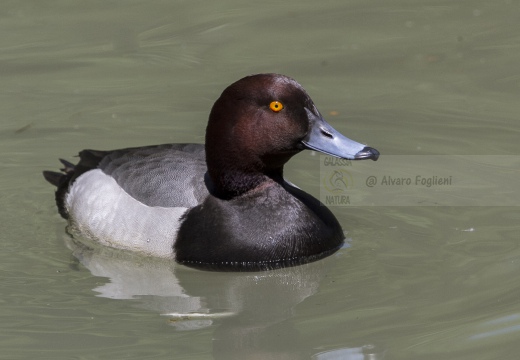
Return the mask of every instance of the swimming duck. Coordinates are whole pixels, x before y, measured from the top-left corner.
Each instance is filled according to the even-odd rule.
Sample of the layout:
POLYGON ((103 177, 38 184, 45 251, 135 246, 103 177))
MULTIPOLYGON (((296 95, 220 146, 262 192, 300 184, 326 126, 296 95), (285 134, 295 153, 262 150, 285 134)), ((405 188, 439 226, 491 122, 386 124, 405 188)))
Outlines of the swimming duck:
POLYGON ((225 89, 212 107, 206 131, 205 144, 166 144, 106 151, 84 150, 79 153, 80 160, 76 165, 64 160, 62 172, 43 171, 45 179, 57 187, 56 200, 59 212, 68 222, 69 233, 88 242, 163 258, 170 258, 182 264, 198 268, 227 271, 263 270, 306 263, 328 256, 340 248, 344 239, 342 228, 330 210, 318 200, 283 179, 283 166, 290 158, 306 148, 340 158, 356 160, 367 159, 378 160, 378 150, 348 139, 326 122, 303 87, 293 79, 280 74, 257 74, 240 79, 225 89))

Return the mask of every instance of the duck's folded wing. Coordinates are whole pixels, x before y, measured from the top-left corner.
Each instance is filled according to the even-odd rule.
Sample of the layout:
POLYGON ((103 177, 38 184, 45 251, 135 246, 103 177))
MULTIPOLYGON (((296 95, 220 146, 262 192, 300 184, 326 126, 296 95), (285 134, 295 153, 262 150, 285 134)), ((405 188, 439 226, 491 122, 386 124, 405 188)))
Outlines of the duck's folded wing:
MULTIPOLYGON (((137 200, 149 206, 174 207, 190 207, 198 205, 208 194, 204 180, 206 169, 204 146, 200 144, 169 144, 157 146, 125 149, 112 151, 104 155, 97 167, 106 174, 114 178, 122 189, 137 200)), ((87 158, 88 149, 80 153, 80 159, 87 158)))

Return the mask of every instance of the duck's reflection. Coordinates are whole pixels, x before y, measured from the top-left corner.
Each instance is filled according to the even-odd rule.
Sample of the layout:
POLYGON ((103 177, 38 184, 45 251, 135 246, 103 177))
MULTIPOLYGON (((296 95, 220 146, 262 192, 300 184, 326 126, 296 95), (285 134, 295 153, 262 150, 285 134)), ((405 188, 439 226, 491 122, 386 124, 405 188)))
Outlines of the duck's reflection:
MULTIPOLYGON (((96 276, 110 278, 106 283, 94 289, 100 296, 115 299, 136 299, 140 306, 168 317, 171 325, 179 330, 193 330, 216 325, 213 337, 213 354, 216 359, 308 359, 319 345, 301 341, 298 332, 290 320, 295 306, 316 292, 321 281, 333 260, 324 260, 300 266, 264 272, 246 273, 228 273, 200 271, 180 266, 172 262, 134 256, 104 248, 91 249, 67 237, 67 243, 76 258, 96 276)), ((352 349, 346 349, 343 359, 384 359, 373 354, 369 357, 350 356, 352 349)), ((329 359, 323 353, 316 355, 318 359, 329 359)), ((343 350, 335 349, 335 354, 343 350)))

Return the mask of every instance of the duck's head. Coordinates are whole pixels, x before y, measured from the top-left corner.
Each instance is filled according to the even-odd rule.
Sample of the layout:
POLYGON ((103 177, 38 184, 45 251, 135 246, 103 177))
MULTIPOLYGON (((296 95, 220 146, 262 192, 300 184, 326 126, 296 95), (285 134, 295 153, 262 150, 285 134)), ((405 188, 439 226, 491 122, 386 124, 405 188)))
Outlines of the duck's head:
POLYGON ((242 78, 225 89, 212 108, 206 132, 206 158, 209 175, 219 193, 234 196, 253 189, 268 178, 276 180, 281 179, 284 165, 292 156, 305 149, 310 149, 341 158, 353 160, 371 159, 378 160, 379 152, 375 149, 345 137, 326 122, 307 93, 299 83, 287 76, 276 74, 259 74, 242 78))

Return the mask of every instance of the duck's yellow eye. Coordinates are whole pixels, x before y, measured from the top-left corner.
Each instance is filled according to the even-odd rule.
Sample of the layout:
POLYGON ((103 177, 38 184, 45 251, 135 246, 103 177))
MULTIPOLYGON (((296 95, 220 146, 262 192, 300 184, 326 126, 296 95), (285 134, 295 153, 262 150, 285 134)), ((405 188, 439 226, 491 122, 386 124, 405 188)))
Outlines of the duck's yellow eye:
POLYGON ((283 104, 281 102, 277 101, 272 101, 269 106, 272 111, 277 112, 281 111, 283 108, 283 104))

